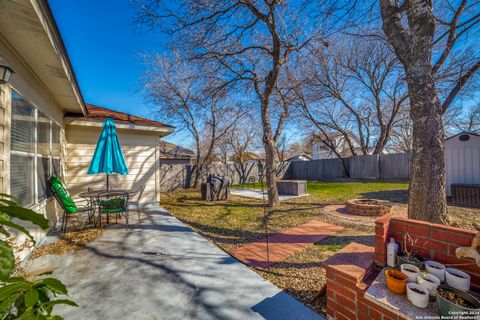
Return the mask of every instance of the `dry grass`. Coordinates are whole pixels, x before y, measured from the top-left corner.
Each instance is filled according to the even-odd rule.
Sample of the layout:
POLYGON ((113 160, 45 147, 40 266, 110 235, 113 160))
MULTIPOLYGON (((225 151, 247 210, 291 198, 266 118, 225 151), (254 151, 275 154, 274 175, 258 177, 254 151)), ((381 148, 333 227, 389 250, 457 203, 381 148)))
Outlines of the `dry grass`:
MULTIPOLYGON (((267 209, 268 225, 268 233, 273 234, 285 229, 305 223, 315 218, 331 223, 344 226, 344 230, 321 241, 308 249, 293 255, 283 262, 275 265, 266 270, 254 269, 259 274, 307 305, 318 312, 323 313, 324 309, 324 300, 319 300, 313 304, 309 302, 325 283, 325 276, 324 269, 320 266, 323 261, 352 241, 373 245, 373 227, 360 226, 346 222, 340 222, 322 211, 324 204, 319 202, 313 196, 284 202, 280 207, 273 209, 267 209)), ((175 216, 189 225, 208 239, 227 252, 233 248, 261 239, 265 237, 263 219, 264 215, 262 202, 256 200, 234 197, 227 201, 211 202, 202 201, 197 191, 182 191, 175 193, 162 195, 162 205, 175 216)))
MULTIPOLYGON (((267 208, 265 213, 268 218, 268 233, 272 234, 291 227, 297 226, 315 218, 330 223, 343 226, 344 230, 317 243, 313 247, 293 255, 283 262, 272 266, 268 270, 254 269, 259 274, 321 314, 325 314, 325 298, 321 299, 312 304, 310 301, 326 282, 324 269, 320 266, 323 261, 351 242, 356 242, 368 245, 374 245, 374 227, 360 226, 352 222, 342 221, 324 213, 322 209, 327 204, 343 203, 348 198, 379 198, 399 203, 394 214, 404 215, 406 206, 408 182, 360 181, 346 182, 308 182, 309 197, 300 198, 283 202, 281 206, 271 209, 267 208)), ((202 201, 198 191, 181 191, 162 195, 162 204, 168 211, 227 252, 234 248, 265 237, 263 201, 236 197, 224 201, 212 202, 202 201)), ((473 209, 448 206, 452 224, 472 228, 475 221, 479 221, 480 209, 473 209)))
POLYGON ((102 233, 101 229, 97 228, 88 228, 76 231, 68 232, 60 236, 59 240, 47 245, 34 249, 31 254, 31 258, 34 259, 48 254, 57 255, 62 255, 79 250, 83 248, 90 242, 98 238, 102 233))

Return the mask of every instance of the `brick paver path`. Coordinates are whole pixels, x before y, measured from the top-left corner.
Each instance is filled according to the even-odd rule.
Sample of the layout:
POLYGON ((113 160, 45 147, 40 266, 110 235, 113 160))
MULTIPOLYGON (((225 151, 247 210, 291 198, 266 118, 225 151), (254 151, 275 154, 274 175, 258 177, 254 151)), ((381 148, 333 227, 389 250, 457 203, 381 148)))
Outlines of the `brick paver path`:
POLYGON ((307 223, 296 227, 291 228, 274 235, 268 237, 269 249, 269 261, 267 258, 266 241, 263 239, 257 241, 229 251, 234 257, 243 262, 254 267, 261 268, 266 268, 275 263, 283 261, 294 253, 301 251, 313 246, 317 242, 322 240, 332 234, 343 229, 343 227, 330 224, 317 220, 312 220, 307 223))

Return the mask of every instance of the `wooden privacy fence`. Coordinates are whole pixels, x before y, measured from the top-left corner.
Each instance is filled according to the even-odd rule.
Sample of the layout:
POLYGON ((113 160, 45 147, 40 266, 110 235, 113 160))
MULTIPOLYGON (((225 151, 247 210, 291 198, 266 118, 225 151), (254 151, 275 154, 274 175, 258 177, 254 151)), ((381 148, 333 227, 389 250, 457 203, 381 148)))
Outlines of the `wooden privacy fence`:
MULTIPOLYGON (((229 177, 233 184, 247 183, 252 176, 257 183, 263 176, 263 164, 255 163, 242 164, 219 164, 209 165, 203 168, 199 181, 200 182, 205 180, 209 174, 229 177)), ((160 164, 160 186, 161 192, 167 192, 182 188, 190 188, 194 186, 196 165, 170 164, 160 164)), ((280 163, 277 167, 277 175, 279 178, 283 178, 288 167, 288 163, 280 163)))
MULTIPOLYGON (((409 179, 409 154, 403 154, 368 155, 360 156, 355 156, 343 159, 351 178, 380 179, 409 179)), ((296 179, 312 181, 347 177, 340 159, 323 159, 321 160, 285 162, 279 164, 276 171, 278 179, 296 179)), ((223 164, 209 165, 203 168, 199 181, 205 180, 208 174, 224 176, 228 176, 234 184, 246 183, 252 176, 257 183, 263 176, 264 169, 261 163, 256 162, 242 165, 236 164, 223 164)), ((172 164, 160 164, 160 186, 161 192, 168 192, 183 188, 188 188, 192 187, 195 179, 195 165, 172 164)))
MULTIPOLYGON (((379 179, 409 179, 410 172, 409 169, 409 153, 403 153, 401 154, 392 154, 370 155, 353 156, 348 158, 344 158, 345 164, 350 178, 379 179)), ((285 176, 286 179, 294 179, 309 180, 313 181, 318 180, 340 178, 344 178, 348 177, 342 165, 342 160, 338 159, 322 159, 302 162, 302 161, 291 162, 285 176)))

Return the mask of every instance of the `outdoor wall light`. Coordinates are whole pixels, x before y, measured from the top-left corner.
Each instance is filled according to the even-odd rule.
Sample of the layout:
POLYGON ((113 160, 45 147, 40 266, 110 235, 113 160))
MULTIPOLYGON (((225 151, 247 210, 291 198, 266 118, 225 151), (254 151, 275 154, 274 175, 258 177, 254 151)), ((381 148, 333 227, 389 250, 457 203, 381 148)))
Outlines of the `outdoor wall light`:
POLYGON ((11 76, 14 72, 12 69, 7 66, 1 65, 0 66, 0 84, 3 84, 8 83, 11 76))

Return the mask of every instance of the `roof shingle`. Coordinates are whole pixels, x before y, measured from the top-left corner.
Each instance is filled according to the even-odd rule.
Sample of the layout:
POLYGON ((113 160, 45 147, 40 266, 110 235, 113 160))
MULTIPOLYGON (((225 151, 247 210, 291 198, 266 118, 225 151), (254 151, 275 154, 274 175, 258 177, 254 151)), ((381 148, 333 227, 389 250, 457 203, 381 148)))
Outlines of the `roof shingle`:
POLYGON ((68 117, 89 120, 94 120, 103 121, 110 117, 117 123, 129 124, 151 126, 157 127, 174 128, 174 127, 161 122, 145 118, 140 117, 117 111, 101 107, 91 104, 86 104, 87 113, 85 116, 77 114, 67 114, 68 117))

